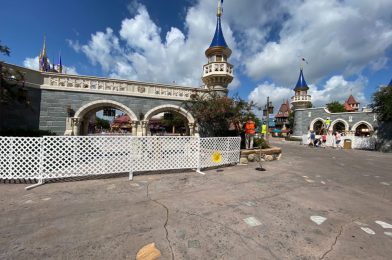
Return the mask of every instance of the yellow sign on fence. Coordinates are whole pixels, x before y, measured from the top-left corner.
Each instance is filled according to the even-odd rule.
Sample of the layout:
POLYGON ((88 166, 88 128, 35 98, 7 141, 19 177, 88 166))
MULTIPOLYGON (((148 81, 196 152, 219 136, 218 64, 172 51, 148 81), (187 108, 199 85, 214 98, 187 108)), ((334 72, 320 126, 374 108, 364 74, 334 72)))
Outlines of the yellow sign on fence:
POLYGON ((212 156, 212 161, 216 163, 222 162, 221 161, 221 153, 219 151, 215 151, 212 156))

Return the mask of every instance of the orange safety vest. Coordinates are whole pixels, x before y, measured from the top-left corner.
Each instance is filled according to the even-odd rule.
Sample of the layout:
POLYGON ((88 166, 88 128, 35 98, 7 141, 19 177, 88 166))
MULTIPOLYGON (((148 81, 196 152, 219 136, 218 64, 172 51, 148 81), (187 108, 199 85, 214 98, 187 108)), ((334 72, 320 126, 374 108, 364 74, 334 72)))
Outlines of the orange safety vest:
POLYGON ((247 121, 245 125, 245 133, 248 134, 255 134, 255 123, 252 121, 247 121))

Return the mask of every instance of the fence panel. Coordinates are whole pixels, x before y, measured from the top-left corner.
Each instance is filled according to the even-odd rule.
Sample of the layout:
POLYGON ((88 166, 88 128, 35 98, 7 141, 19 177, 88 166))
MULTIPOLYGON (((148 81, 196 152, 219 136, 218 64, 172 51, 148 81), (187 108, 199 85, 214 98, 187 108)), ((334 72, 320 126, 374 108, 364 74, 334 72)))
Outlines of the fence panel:
POLYGON ((132 137, 128 136, 79 136, 69 137, 65 136, 51 137, 44 137, 43 148, 43 178, 45 179, 69 177, 95 175, 114 173, 130 172, 132 169, 131 149, 132 145, 132 137))
POLYGON ((241 137, 212 137, 210 138, 200 138, 200 168, 204 168, 222 165, 234 163, 238 163, 240 156, 240 149, 241 137))
POLYGON ((40 177, 39 172, 40 168, 41 150, 41 146, 42 138, 26 137, 0 137, 0 179, 37 179, 40 177))
POLYGON ((151 136, 147 137, 115 136, 48 136, 41 138, 17 137, 0 137, 0 179, 48 179, 107 174, 114 173, 161 170, 203 168, 239 162, 240 152, 240 137, 232 137, 202 138, 188 136, 184 137, 170 136, 151 136))
POLYGON ((135 137, 132 148, 133 156, 133 171, 140 171, 165 170, 172 169, 197 168, 198 164, 199 142, 197 137, 185 136, 181 137, 173 136, 147 136, 145 137, 135 137))

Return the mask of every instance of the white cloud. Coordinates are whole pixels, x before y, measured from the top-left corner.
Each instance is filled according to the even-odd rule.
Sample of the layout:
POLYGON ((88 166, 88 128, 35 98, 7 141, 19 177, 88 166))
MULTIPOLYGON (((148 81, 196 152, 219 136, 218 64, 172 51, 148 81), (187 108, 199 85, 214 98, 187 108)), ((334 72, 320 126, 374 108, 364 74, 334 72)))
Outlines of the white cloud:
MULTIPOLYGON (((233 52, 230 62, 235 66, 236 77, 228 89, 237 89, 240 85, 240 76, 249 76, 255 79, 268 80, 274 83, 264 83, 259 86, 287 89, 283 86, 292 85, 296 82, 300 57, 309 59, 309 64, 304 68, 308 83, 319 84, 332 75, 342 75, 342 79, 360 75, 365 67, 376 71, 385 68, 389 60, 386 55, 386 50, 392 46, 392 17, 390 13, 392 1, 388 0, 316 0, 311 1, 295 0, 282 0, 278 1, 262 0, 243 0, 241 1, 225 1, 222 24, 226 40, 233 52)), ((162 32, 162 28, 152 20, 146 7, 135 0, 128 7, 131 17, 123 19, 119 31, 108 28, 104 31, 95 32, 87 43, 69 40, 69 44, 74 50, 83 52, 93 64, 98 64, 108 76, 138 80, 170 83, 174 81, 179 84, 197 86, 201 85, 202 66, 207 62, 203 52, 208 46, 214 33, 216 19, 215 15, 216 1, 199 0, 187 10, 183 30, 173 27, 168 32, 162 32)), ((288 96, 287 91, 282 90, 281 96, 274 95, 279 102, 288 96)), ((325 85, 314 90, 316 94, 324 93, 323 87, 330 87, 326 82, 325 85)), ((356 85, 366 84, 360 76, 356 85)), ((315 102, 325 102, 314 95, 315 102)))
POLYGON ((289 99, 292 95, 293 97, 293 90, 285 87, 280 86, 276 86, 274 83, 270 83, 266 81, 266 82, 263 83, 259 85, 249 94, 248 98, 249 100, 254 102, 257 106, 264 107, 267 102, 267 99, 268 95, 270 98, 270 102, 272 102, 274 106, 278 109, 280 105, 284 100, 289 99))
POLYGON ((79 53, 81 49, 81 48, 80 44, 78 40, 74 41, 69 39, 66 39, 66 41, 71 48, 76 52, 79 53))
MULTIPOLYGON (((367 104, 367 102, 364 93, 364 89, 367 83, 367 78, 361 77, 354 81, 346 81, 342 75, 336 75, 327 80, 323 86, 319 87, 310 84, 308 94, 312 95, 312 102, 315 107, 325 106, 328 102, 337 101, 343 103, 349 96, 352 93, 356 100, 363 105, 367 104)), ((289 88, 275 85, 274 83, 264 82, 256 87, 249 95, 248 99, 254 102, 259 106, 264 106, 266 103, 267 96, 269 96, 276 109, 278 109, 283 100, 290 99, 294 94, 293 88, 289 88)))
MULTIPOLYGON (((201 80, 202 67, 207 61, 204 53, 212 39, 216 24, 215 8, 211 7, 211 1, 203 1, 188 9, 185 21, 185 32, 173 27, 161 38, 161 28, 152 21, 145 6, 135 1, 132 2, 129 8, 133 17, 124 19, 117 35, 111 28, 107 28, 105 32, 95 32, 88 43, 81 46, 82 51, 94 65, 98 63, 109 76, 113 77, 156 82, 175 83, 192 86, 199 86, 203 84, 201 80)), ((240 52, 236 50, 236 46, 232 30, 223 22, 225 37, 234 54, 230 61, 238 59, 240 52)), ((239 80, 235 79, 230 87, 235 88, 240 85, 239 80)), ((77 41, 69 41, 70 46, 77 50, 77 41)))
POLYGON ((39 57, 37 56, 33 58, 31 58, 27 57, 23 62, 23 66, 30 69, 39 70, 39 57))
MULTIPOLYGON (((358 74, 373 60, 385 57, 386 51, 392 44, 392 18, 388 10, 392 10, 392 1, 382 0, 376 2, 367 0, 353 0, 345 1, 335 0, 295 1, 287 1, 291 8, 281 8, 281 14, 286 13, 286 18, 282 20, 281 27, 274 33, 278 36, 264 44, 261 50, 250 54, 245 60, 246 74, 256 79, 268 77, 281 84, 292 82, 293 74, 298 67, 299 57, 304 56, 309 60, 309 64, 306 68, 307 80, 314 82, 326 76, 337 73, 342 73, 346 76, 358 74)), ((272 32, 265 37, 271 37, 272 32)))
POLYGON ((317 88, 316 86, 312 85, 309 86, 309 93, 312 97, 312 103, 316 106, 322 106, 332 101, 338 101, 342 103, 347 100, 350 94, 354 94, 353 95, 358 103, 359 102, 363 105, 367 104, 367 102, 364 93, 364 89, 367 84, 367 79, 363 77, 359 77, 356 81, 346 81, 342 75, 332 76, 325 84, 322 88, 317 88))
MULTIPOLYGON (((39 70, 39 57, 37 56, 33 58, 27 57, 23 62, 23 66, 27 68, 35 70, 39 70)), ((63 73, 77 75, 79 74, 74 66, 64 66, 63 64, 63 73)), ((49 62, 50 64, 50 59, 49 62)))

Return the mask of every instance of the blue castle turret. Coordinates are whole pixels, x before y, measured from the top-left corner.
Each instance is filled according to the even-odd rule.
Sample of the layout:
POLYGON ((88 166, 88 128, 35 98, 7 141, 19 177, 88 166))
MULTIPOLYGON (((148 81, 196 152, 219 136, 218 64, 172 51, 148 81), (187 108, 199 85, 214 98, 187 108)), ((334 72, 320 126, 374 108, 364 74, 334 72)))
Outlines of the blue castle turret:
POLYGON ((233 66, 227 61, 231 55, 232 51, 228 46, 223 35, 221 23, 222 7, 222 0, 218 0, 217 19, 215 33, 209 47, 205 52, 205 54, 208 59, 208 63, 203 66, 203 75, 202 79, 204 84, 206 88, 216 92, 220 95, 226 95, 228 91, 227 89, 228 85, 233 79, 233 66))
POLYGON ((291 98, 291 102, 294 108, 294 109, 303 108, 307 108, 311 106, 311 96, 306 92, 310 89, 309 88, 305 80, 303 72, 303 68, 301 66, 299 77, 296 85, 294 89, 295 93, 295 95, 291 98))
POLYGON ((294 89, 295 91, 298 90, 308 90, 309 88, 305 80, 303 73, 303 69, 301 67, 300 72, 300 74, 296 85, 294 89))

